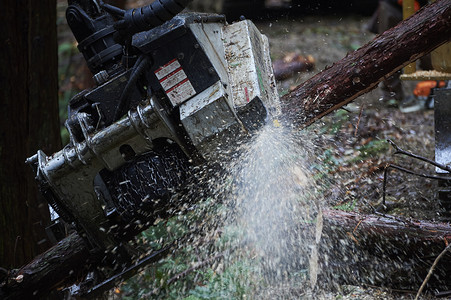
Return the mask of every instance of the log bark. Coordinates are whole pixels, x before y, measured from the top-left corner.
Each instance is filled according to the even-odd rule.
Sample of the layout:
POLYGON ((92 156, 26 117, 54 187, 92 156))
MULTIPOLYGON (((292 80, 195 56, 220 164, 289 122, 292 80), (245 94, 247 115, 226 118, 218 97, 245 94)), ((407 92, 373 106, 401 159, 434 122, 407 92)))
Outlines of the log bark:
MULTIPOLYGON (((451 240, 451 225, 424 221, 416 221, 380 215, 362 215, 355 213, 333 210, 323 210, 323 237, 320 244, 320 261, 322 273, 320 277, 323 282, 330 282, 352 284, 366 284, 384 286, 392 288, 410 290, 418 290, 434 261, 451 240)), ((443 257, 428 284, 428 289, 451 290, 451 254, 448 253, 443 257)))
POLYGON ((78 234, 74 233, 61 241, 56 245, 37 257, 30 263, 14 273, 9 275, 8 281, 4 286, 0 288, 0 299, 32 299, 46 296, 51 290, 75 281, 77 278, 81 278, 80 274, 85 268, 91 255, 85 242, 78 234))
POLYGON ((375 39, 357 50, 349 54, 341 60, 298 86, 291 92, 282 98, 282 110, 287 117, 289 121, 303 127, 310 125, 318 119, 347 104, 353 100, 377 87, 378 83, 410 63, 415 61, 441 45, 451 40, 451 2, 447 0, 439 0, 425 7, 409 18, 405 20, 393 28, 375 37, 375 39))

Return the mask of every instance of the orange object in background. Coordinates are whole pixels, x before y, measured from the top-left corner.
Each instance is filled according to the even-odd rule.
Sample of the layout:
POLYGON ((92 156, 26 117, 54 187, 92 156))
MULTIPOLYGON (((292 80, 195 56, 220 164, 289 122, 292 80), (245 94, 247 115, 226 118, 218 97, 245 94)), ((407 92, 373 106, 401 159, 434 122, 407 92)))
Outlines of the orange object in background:
MULTIPOLYGON (((421 6, 420 6, 419 2, 415 0, 414 3, 414 10, 417 11, 419 10, 421 6)), ((401 6, 402 6, 403 0, 398 0, 398 4, 401 6)))
POLYGON ((445 81, 435 81, 430 80, 426 81, 422 81, 417 84, 413 92, 414 95, 418 97, 427 97, 431 94, 431 90, 434 88, 441 88, 445 87, 445 81))

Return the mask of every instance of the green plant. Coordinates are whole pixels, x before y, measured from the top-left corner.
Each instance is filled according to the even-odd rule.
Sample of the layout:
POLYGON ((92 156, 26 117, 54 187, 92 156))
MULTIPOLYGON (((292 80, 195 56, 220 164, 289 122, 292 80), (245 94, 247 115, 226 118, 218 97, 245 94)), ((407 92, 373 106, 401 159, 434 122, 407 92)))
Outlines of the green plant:
POLYGON ((67 110, 68 104, 70 100, 75 94, 79 92, 78 90, 74 90, 71 86, 69 88, 66 83, 68 80, 68 70, 70 69, 72 57, 77 51, 76 45, 72 42, 64 42, 58 45, 58 58, 59 62, 58 73, 58 78, 59 94, 58 92, 59 104, 60 132, 63 144, 67 144, 69 141, 69 134, 67 130, 64 125, 64 122, 67 118, 67 110))
POLYGON ((388 151, 389 147, 388 143, 384 140, 373 140, 368 143, 364 145, 357 149, 359 153, 356 157, 352 158, 349 162, 353 163, 356 162, 366 160, 366 159, 375 157, 383 153, 388 151))
POLYGON ((220 256, 204 266, 198 268, 194 266, 203 261, 207 261, 216 255, 229 249, 237 247, 236 242, 242 234, 240 228, 233 226, 225 226, 218 235, 210 241, 204 242, 197 232, 191 235, 190 230, 210 218, 214 219, 219 218, 223 210, 223 205, 214 203, 213 199, 209 199, 198 205, 197 209, 187 214, 174 217, 166 221, 160 221, 140 235, 139 242, 147 248, 158 249, 164 244, 188 236, 188 241, 180 245, 176 251, 156 264, 150 266, 136 276, 128 280, 120 288, 122 295, 122 299, 199 299, 242 299, 252 292, 259 280, 257 275, 256 265, 243 250, 237 251, 235 255, 220 256), (180 278, 176 276, 183 274, 180 278))
POLYGON ((247 295, 251 294, 256 285, 258 285, 258 280, 256 281, 255 263, 247 259, 239 259, 224 269, 224 272, 217 273, 210 269, 203 272, 204 281, 202 285, 198 285, 189 291, 189 295, 186 299, 244 299, 247 295))
POLYGON ((342 109, 335 111, 332 116, 332 120, 320 128, 322 129, 319 130, 319 134, 326 134, 335 135, 342 129, 343 125, 349 121, 349 112, 343 109, 342 109))
POLYGON ((355 208, 357 203, 357 198, 355 198, 347 202, 334 206, 333 208, 337 210, 340 210, 348 212, 354 211, 355 208))

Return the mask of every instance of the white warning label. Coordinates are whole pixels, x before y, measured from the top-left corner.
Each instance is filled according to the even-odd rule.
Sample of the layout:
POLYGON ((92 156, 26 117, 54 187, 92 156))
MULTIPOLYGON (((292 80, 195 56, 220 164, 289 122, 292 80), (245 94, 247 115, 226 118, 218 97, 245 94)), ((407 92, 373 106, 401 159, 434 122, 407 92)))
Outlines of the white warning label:
POLYGON ((154 72, 161 85, 165 91, 171 102, 174 106, 179 104, 196 94, 196 93, 191 83, 187 77, 186 74, 177 59, 174 59, 169 62, 163 66, 158 69, 154 72))

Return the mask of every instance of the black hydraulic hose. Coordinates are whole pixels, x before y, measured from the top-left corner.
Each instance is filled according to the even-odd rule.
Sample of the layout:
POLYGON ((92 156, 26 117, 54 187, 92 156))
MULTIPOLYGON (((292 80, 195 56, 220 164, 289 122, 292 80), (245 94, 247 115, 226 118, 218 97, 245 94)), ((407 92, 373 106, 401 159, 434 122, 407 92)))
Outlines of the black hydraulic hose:
POLYGON ((140 8, 125 10, 124 19, 116 23, 115 27, 119 34, 116 38, 119 41, 123 41, 138 32, 145 31, 161 25, 167 21, 171 20, 176 15, 182 11, 192 0, 156 0, 149 5, 140 8))
POLYGON ((125 10, 119 8, 102 2, 101 5, 102 8, 109 13, 115 16, 120 17, 124 17, 125 13, 125 10))
POLYGON ((114 118, 115 121, 119 119, 129 108, 130 100, 130 95, 129 95, 137 81, 139 77, 147 66, 150 60, 149 56, 141 55, 136 62, 133 68, 133 70, 127 83, 122 93, 120 98, 119 103, 115 111, 114 118))

